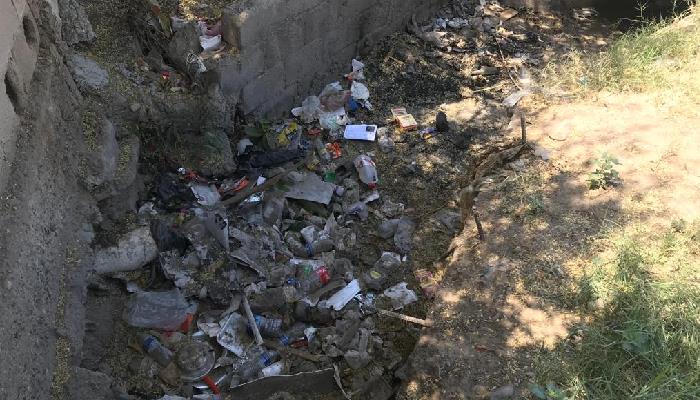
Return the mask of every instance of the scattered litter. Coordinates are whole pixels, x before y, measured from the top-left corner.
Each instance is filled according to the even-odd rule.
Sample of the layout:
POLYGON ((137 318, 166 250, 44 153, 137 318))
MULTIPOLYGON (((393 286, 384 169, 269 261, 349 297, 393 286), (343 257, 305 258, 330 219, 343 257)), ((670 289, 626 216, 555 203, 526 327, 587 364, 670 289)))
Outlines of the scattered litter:
POLYGON ((345 127, 344 138, 350 140, 357 140, 374 141, 376 136, 377 130, 377 125, 348 125, 345 127))
POLYGON ((231 313, 223 322, 222 320, 221 328, 217 336, 217 342, 223 347, 239 357, 244 357, 246 349, 252 342, 252 341, 246 332, 247 328, 246 319, 237 313, 231 313))
POLYGON ((332 198, 336 185, 323 181, 318 175, 311 173, 308 174, 304 175, 303 179, 295 184, 285 193, 285 197, 300 200, 304 200, 328 205, 332 198))
POLYGON ((221 197, 218 191, 214 185, 209 185, 197 183, 193 183, 190 187, 198 202, 202 205, 211 207, 220 201, 221 197))
POLYGON ((337 292, 327 300, 319 303, 319 307, 326 308, 330 308, 336 310, 342 310, 360 291, 360 287, 358 279, 354 279, 344 288, 337 292))
POLYGON ((391 111, 393 117, 402 132, 405 132, 417 129, 417 123, 415 119, 412 114, 407 113, 406 109, 401 107, 402 108, 392 108, 391 111))
POLYGON ((354 161, 354 165, 358 173, 360 180, 371 188, 375 188, 378 182, 376 167, 375 163, 369 156, 365 155, 358 155, 354 161))
POLYGON ((204 51, 213 51, 219 48, 222 42, 221 35, 217 35, 212 37, 206 36, 199 36, 200 44, 204 51))
POLYGON ((357 81, 353 81, 351 87, 351 95, 354 99, 362 101, 363 100, 368 100, 370 95, 369 90, 365 85, 357 81))

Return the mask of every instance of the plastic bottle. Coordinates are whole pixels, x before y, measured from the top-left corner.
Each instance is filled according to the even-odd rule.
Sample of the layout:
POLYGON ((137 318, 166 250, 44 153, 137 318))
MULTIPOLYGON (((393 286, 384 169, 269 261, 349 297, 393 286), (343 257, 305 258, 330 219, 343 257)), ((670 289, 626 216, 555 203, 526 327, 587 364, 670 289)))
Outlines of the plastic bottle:
POLYGON ((320 159, 328 163, 331 159, 331 154, 327 151, 326 146, 321 139, 317 137, 317 138, 314 139, 314 146, 320 159))
POLYGON ((325 239, 317 240, 312 243, 304 245, 294 238, 289 236, 286 241, 289 248, 295 256, 300 257, 312 257, 322 253, 331 251, 334 247, 334 242, 329 239, 325 239))
POLYGON ((373 160, 368 156, 364 155, 360 155, 355 158, 354 163, 356 169, 359 175, 360 180, 371 188, 375 188, 378 181, 376 166, 373 160))
POLYGON ((309 265, 300 265, 297 274, 297 282, 301 290, 305 293, 310 293, 326 285, 330 280, 330 271, 324 266, 322 266, 315 268, 309 265))
POLYGON ((140 333, 138 337, 144 351, 150 357, 156 361, 159 365, 164 366, 169 365, 172 361, 173 357, 173 353, 159 342, 158 339, 153 336, 144 333, 140 333))
POLYGON ((282 327, 282 319, 271 318, 267 318, 263 316, 259 315, 254 315, 254 318, 259 330, 261 335, 269 337, 278 337, 283 336, 282 327))
POLYGON ((239 374, 243 381, 249 381, 256 378, 263 369, 277 361, 278 357, 278 353, 274 351, 268 351, 260 347, 256 347, 252 349, 247 361, 241 366, 240 374, 239 374))

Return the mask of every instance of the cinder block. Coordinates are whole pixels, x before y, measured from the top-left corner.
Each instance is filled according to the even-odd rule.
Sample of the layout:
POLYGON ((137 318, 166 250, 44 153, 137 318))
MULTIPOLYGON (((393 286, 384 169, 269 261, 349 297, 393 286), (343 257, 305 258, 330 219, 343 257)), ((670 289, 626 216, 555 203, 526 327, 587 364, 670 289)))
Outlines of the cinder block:
POLYGON ((242 96, 243 110, 247 113, 254 111, 262 104, 271 100, 281 89, 285 87, 285 78, 284 69, 282 63, 278 65, 256 78, 250 81, 243 87, 242 96))
POLYGON ((220 74, 222 90, 238 90, 241 94, 244 112, 269 112, 278 107, 286 107, 310 95, 317 95, 327 83, 340 78, 341 74, 350 71, 350 62, 360 48, 375 44, 388 34, 403 29, 414 13, 418 19, 433 15, 446 0, 257 0, 244 9, 246 3, 239 3, 228 8, 224 16, 224 39, 236 43, 241 52, 239 67, 227 65, 220 74))

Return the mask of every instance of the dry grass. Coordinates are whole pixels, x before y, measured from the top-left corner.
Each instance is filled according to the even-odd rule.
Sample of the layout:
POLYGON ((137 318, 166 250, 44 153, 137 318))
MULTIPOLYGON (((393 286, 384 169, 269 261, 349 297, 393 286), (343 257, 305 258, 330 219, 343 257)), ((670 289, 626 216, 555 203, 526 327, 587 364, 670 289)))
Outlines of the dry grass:
POLYGON ((693 6, 688 12, 671 19, 659 22, 650 22, 641 28, 621 35, 604 52, 596 53, 581 51, 574 51, 568 54, 563 62, 558 61, 547 66, 543 72, 541 77, 546 86, 557 92, 563 92, 581 96, 593 94, 600 91, 623 92, 654 92, 661 102, 668 106, 689 109, 691 105, 700 103, 700 80, 697 76, 696 72, 700 66, 700 6, 693 6))

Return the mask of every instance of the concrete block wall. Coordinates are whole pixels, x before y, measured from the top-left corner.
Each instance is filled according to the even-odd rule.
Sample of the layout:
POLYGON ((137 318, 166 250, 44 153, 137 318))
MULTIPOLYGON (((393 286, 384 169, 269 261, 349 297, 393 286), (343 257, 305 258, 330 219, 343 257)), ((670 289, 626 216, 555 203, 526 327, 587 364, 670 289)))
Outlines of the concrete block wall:
POLYGON ((403 30, 414 13, 419 20, 434 15, 447 0, 252 0, 228 6, 223 17, 223 35, 225 40, 236 48, 237 54, 222 59, 218 66, 218 79, 224 94, 236 98, 245 113, 266 114, 279 114, 288 112, 291 107, 299 104, 308 95, 317 95, 326 84, 339 78, 341 73, 350 71, 352 58, 357 56, 361 49, 371 46, 389 34, 403 30))
POLYGON ((26 105, 30 83, 36 66, 39 42, 39 32, 34 15, 25 0, 14 0, 12 1, 0 1, 0 77, 2 77, 0 93, 0 193, 5 186, 11 163, 14 159, 14 152, 19 120, 19 116, 26 105))

